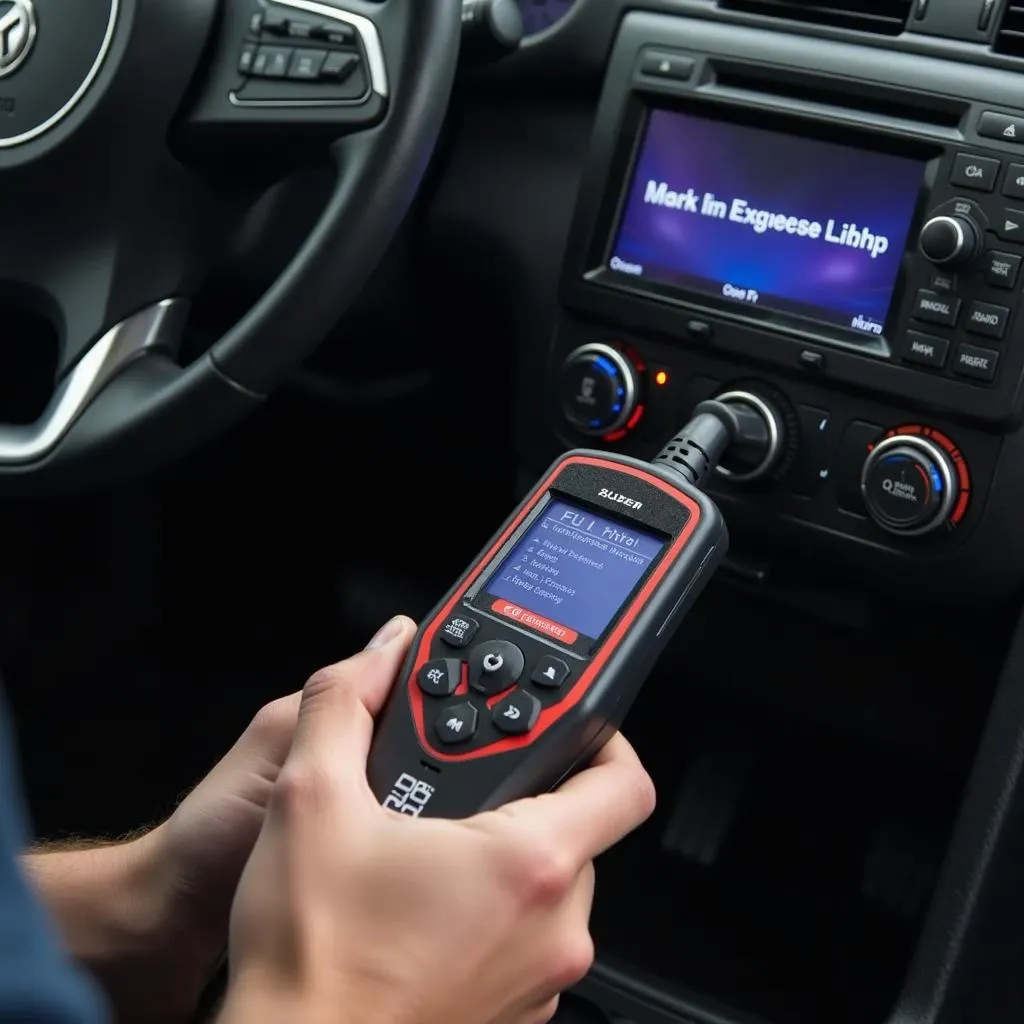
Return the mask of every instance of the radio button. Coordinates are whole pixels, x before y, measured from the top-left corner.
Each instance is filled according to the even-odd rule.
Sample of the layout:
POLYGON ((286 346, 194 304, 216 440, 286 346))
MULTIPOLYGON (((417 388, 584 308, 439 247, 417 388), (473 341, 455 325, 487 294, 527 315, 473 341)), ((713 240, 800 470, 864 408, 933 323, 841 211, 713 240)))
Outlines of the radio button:
POLYGON ((956 156, 950 180, 955 185, 981 191, 990 192, 994 190, 1001 165, 999 160, 962 153, 956 156))
POLYGON ((915 319, 948 326, 954 326, 957 320, 962 300, 925 289, 920 289, 917 295, 912 315, 915 319))
POLYGON ((839 507, 846 511, 863 516, 866 512, 861 488, 861 477, 864 464, 878 442, 884 430, 882 426, 864 421, 854 421, 847 428, 841 441, 838 458, 836 477, 837 494, 839 507))
POLYGON ((829 478, 833 436, 832 417, 828 410, 802 405, 797 408, 800 432, 800 442, 795 463, 787 478, 792 490, 801 495, 810 496, 818 492, 829 478))
POLYGON ((1024 164, 1012 163, 1008 167, 1007 174, 1002 191, 1005 196, 1016 199, 1024 199, 1024 164))
POLYGON ((799 355, 799 364, 803 369, 817 373, 823 372, 826 365, 825 357, 822 353, 812 350, 802 350, 799 355))
POLYGON ((984 272, 987 283, 996 288, 1011 289, 1015 288, 1019 275, 1022 263, 1021 256, 1009 253, 997 251, 989 251, 985 257, 985 267, 984 272))
POLYGON ((998 339, 1002 339, 1005 335, 1010 315, 1010 308, 979 301, 975 301, 970 305, 964 325, 964 329, 971 333, 998 339))
POLYGON ((1024 241, 1024 210, 1012 208, 1005 208, 995 222, 995 230, 1001 239, 1017 242, 1024 241))
POLYGON ((947 339, 912 331, 907 331, 904 336, 900 348, 900 355, 905 361, 932 368, 940 369, 945 365, 949 349, 950 343, 947 339))
POLYGON ((645 50, 641 56, 640 71, 643 75, 679 81, 688 81, 693 74, 695 62, 692 58, 664 50, 645 50))
POLYGON ((1006 142, 1024 144, 1024 119, 1000 113, 987 111, 982 113, 978 125, 978 133, 981 137, 996 139, 1006 142))
POLYGON ((1000 353, 993 350, 966 344, 961 344, 956 350, 954 362, 952 368, 953 372, 961 376, 985 382, 990 382, 994 380, 1000 353))

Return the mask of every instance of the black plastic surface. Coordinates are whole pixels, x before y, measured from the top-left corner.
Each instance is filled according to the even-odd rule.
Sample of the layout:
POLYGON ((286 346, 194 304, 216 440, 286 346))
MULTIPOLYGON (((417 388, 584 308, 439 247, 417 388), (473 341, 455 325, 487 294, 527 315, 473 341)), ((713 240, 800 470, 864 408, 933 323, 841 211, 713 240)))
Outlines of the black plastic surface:
MULTIPOLYGON (((549 353, 550 380, 564 355, 580 344, 593 341, 630 344, 641 354, 650 374, 660 369, 668 375, 665 387, 650 387, 645 419, 630 436, 607 447, 651 459, 678 424, 685 423, 699 402, 734 387, 780 393, 795 409, 817 409, 827 413, 827 435, 821 450, 796 437, 795 464, 778 484, 734 485, 716 475, 706 486, 723 510, 734 534, 763 549, 768 559, 775 544, 814 537, 816 556, 830 555, 857 577, 885 575, 893 586, 913 591, 924 586, 930 599, 957 604, 972 595, 991 600, 1018 587, 1024 568, 1024 549, 1014 541, 1015 504, 1008 498, 1024 489, 1024 474, 1014 456, 1021 434, 1002 438, 919 408, 895 406, 863 393, 837 389, 824 374, 793 366, 788 375, 764 366, 742 364, 712 350, 693 352, 667 341, 655 342, 624 332, 572 323, 561 329, 549 353), (851 453, 847 437, 852 423, 867 422, 880 427, 868 440, 877 442, 887 430, 917 422, 947 432, 962 449, 972 473, 971 503, 959 528, 917 540, 892 537, 870 522, 859 499, 848 500, 849 492, 859 492, 860 471, 869 449, 851 453), (820 473, 816 486, 809 486, 802 457, 814 459, 820 473)), ((520 425, 524 449, 540 466, 559 450, 579 444, 579 438, 559 417, 553 386, 549 394, 547 425, 536 420, 520 425)))
MULTIPOLYGON (((630 6, 623 0, 582 0, 560 31, 485 74, 460 97, 460 132, 454 142, 449 168, 430 209, 430 236, 456 254, 451 272, 474 271, 491 295, 509 298, 519 344, 519 449, 530 479, 572 439, 554 437, 552 420, 537 417, 537 389, 553 380, 552 369, 567 350, 549 343, 559 315, 552 275, 559 269, 580 174, 585 167, 596 100, 617 26, 630 6), (484 250, 494 271, 477 268, 484 250)), ((980 489, 968 524, 938 545, 903 545, 875 533, 861 535, 864 519, 843 519, 843 529, 811 525, 776 503, 793 500, 753 490, 722 498, 733 531, 758 558, 748 582, 771 580, 773 555, 786 552, 786 568, 807 557, 827 567, 837 588, 855 588, 857 581, 885 579, 890 598, 954 606, 1019 591, 1024 568, 1015 515, 1024 494, 1022 442, 1018 433, 989 433, 938 413, 926 402, 881 400, 869 385, 840 386, 833 376, 834 353, 809 346, 788 366, 769 372, 754 350, 741 360, 714 352, 714 332, 697 322, 684 335, 711 347, 701 350, 674 338, 657 338, 645 348, 649 371, 667 367, 672 395, 663 419, 648 413, 628 445, 636 453, 654 450, 682 424, 693 400, 690 385, 704 398, 707 379, 767 379, 793 398, 808 424, 815 410, 826 412, 835 442, 854 424, 864 439, 896 424, 917 421, 936 423, 972 450, 971 464, 980 489)), ((954 1024, 1018 1019, 1024 1002, 1015 985, 1020 966, 1002 954, 1021 946, 1012 929, 1020 913, 1011 865, 1024 862, 1018 854, 988 872, 992 892, 986 897, 985 927, 961 928, 986 871, 975 855, 986 835, 985 810, 972 823, 965 818, 955 856, 970 864, 975 876, 949 873, 935 904, 946 908, 924 935, 899 1022, 929 1021, 946 1002, 944 1021, 954 1024)), ((647 9, 692 16, 678 27, 688 38, 730 39, 732 26, 749 26, 761 60, 800 66, 824 53, 829 40, 865 44, 849 52, 864 80, 906 82, 916 76, 922 58, 935 58, 934 93, 972 98, 999 107, 1015 96, 1019 60, 941 35, 947 15, 962 20, 959 4, 930 0, 936 20, 899 38, 882 39, 804 24, 719 12, 709 0, 649 0, 647 9)), ((674 999, 644 976, 643 963, 605 964, 588 981, 584 990, 615 1015, 644 1024, 738 1020, 731 1010, 674 999)), ((1012 742, 1004 738, 982 762, 993 789, 1013 777, 1012 742)), ((805 465, 802 486, 817 501, 837 502, 844 486, 838 479, 814 485, 805 465)), ((933 124, 940 135, 958 126, 937 113, 933 124)), ((827 453, 816 451, 807 464, 826 469, 827 453)), ((635 323, 607 335, 635 339, 635 323)), ((893 114, 902 110, 894 93, 886 101, 893 114)))

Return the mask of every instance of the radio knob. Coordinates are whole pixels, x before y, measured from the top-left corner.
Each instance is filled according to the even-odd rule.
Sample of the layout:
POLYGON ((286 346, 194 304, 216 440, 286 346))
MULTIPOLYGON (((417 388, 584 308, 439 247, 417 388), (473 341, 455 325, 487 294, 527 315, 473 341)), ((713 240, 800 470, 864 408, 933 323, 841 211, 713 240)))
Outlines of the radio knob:
POLYGON ((877 525, 891 533, 906 536, 923 536, 946 525, 949 521, 959 494, 958 474, 948 454, 935 442, 923 437, 897 435, 881 441, 872 451, 865 462, 861 479, 861 489, 868 513, 877 525))
POLYGON ((978 227, 967 217, 948 215, 941 215, 930 218, 922 228, 919 238, 919 248, 925 258, 935 265, 947 267, 955 267, 967 265, 977 256, 980 248, 981 233, 978 227))
POLYGON ((741 435, 735 439, 716 471, 734 483, 745 483, 765 479, 785 469, 785 463, 791 455, 792 415, 788 413, 788 406, 781 397, 744 390, 731 390, 716 396, 716 400, 732 408, 739 415, 741 435))
POLYGON ((625 355, 609 345, 594 343, 579 347, 569 355, 562 367, 559 396, 560 408, 566 420, 580 433, 597 436, 613 433, 627 425, 636 410, 639 397, 639 383, 636 370, 625 355))

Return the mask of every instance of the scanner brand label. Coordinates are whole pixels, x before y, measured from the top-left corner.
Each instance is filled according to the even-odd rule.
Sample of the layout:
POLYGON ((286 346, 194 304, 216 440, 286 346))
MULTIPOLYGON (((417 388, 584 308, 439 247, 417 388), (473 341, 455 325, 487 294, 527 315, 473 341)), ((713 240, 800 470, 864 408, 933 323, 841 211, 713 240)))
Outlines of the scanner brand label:
POLYGON ((598 491, 599 496, 606 499, 633 509, 639 509, 643 507, 643 502, 636 500, 607 488, 603 488, 598 491))

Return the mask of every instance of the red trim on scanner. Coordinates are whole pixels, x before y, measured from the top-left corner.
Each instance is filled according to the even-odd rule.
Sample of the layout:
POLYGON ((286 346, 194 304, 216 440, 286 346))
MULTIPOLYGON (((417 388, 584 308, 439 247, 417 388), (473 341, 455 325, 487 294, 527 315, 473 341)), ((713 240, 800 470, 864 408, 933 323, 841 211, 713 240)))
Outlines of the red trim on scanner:
POLYGON ((578 632, 528 610, 505 599, 496 599, 491 606, 491 610, 498 614, 532 630, 554 639, 568 646, 573 645, 579 638, 578 632))
POLYGON ((536 499, 520 511, 424 631, 407 683, 416 731, 423 749, 438 761, 451 763, 468 761, 523 748, 541 736, 578 703, 631 626, 650 597, 682 552, 696 528, 701 516, 700 506, 686 495, 655 475, 637 468, 588 456, 570 456, 555 468, 536 490, 536 499), (427 739, 424 710, 424 697, 417 683, 418 672, 428 660, 433 640, 456 606, 510 537, 519 527, 565 469, 573 464, 603 467, 643 480, 679 501, 690 513, 689 519, 656 568, 624 612, 616 626, 574 685, 569 690, 562 701, 543 710, 534 729, 524 736, 508 737, 483 748, 462 753, 441 751, 427 739))

